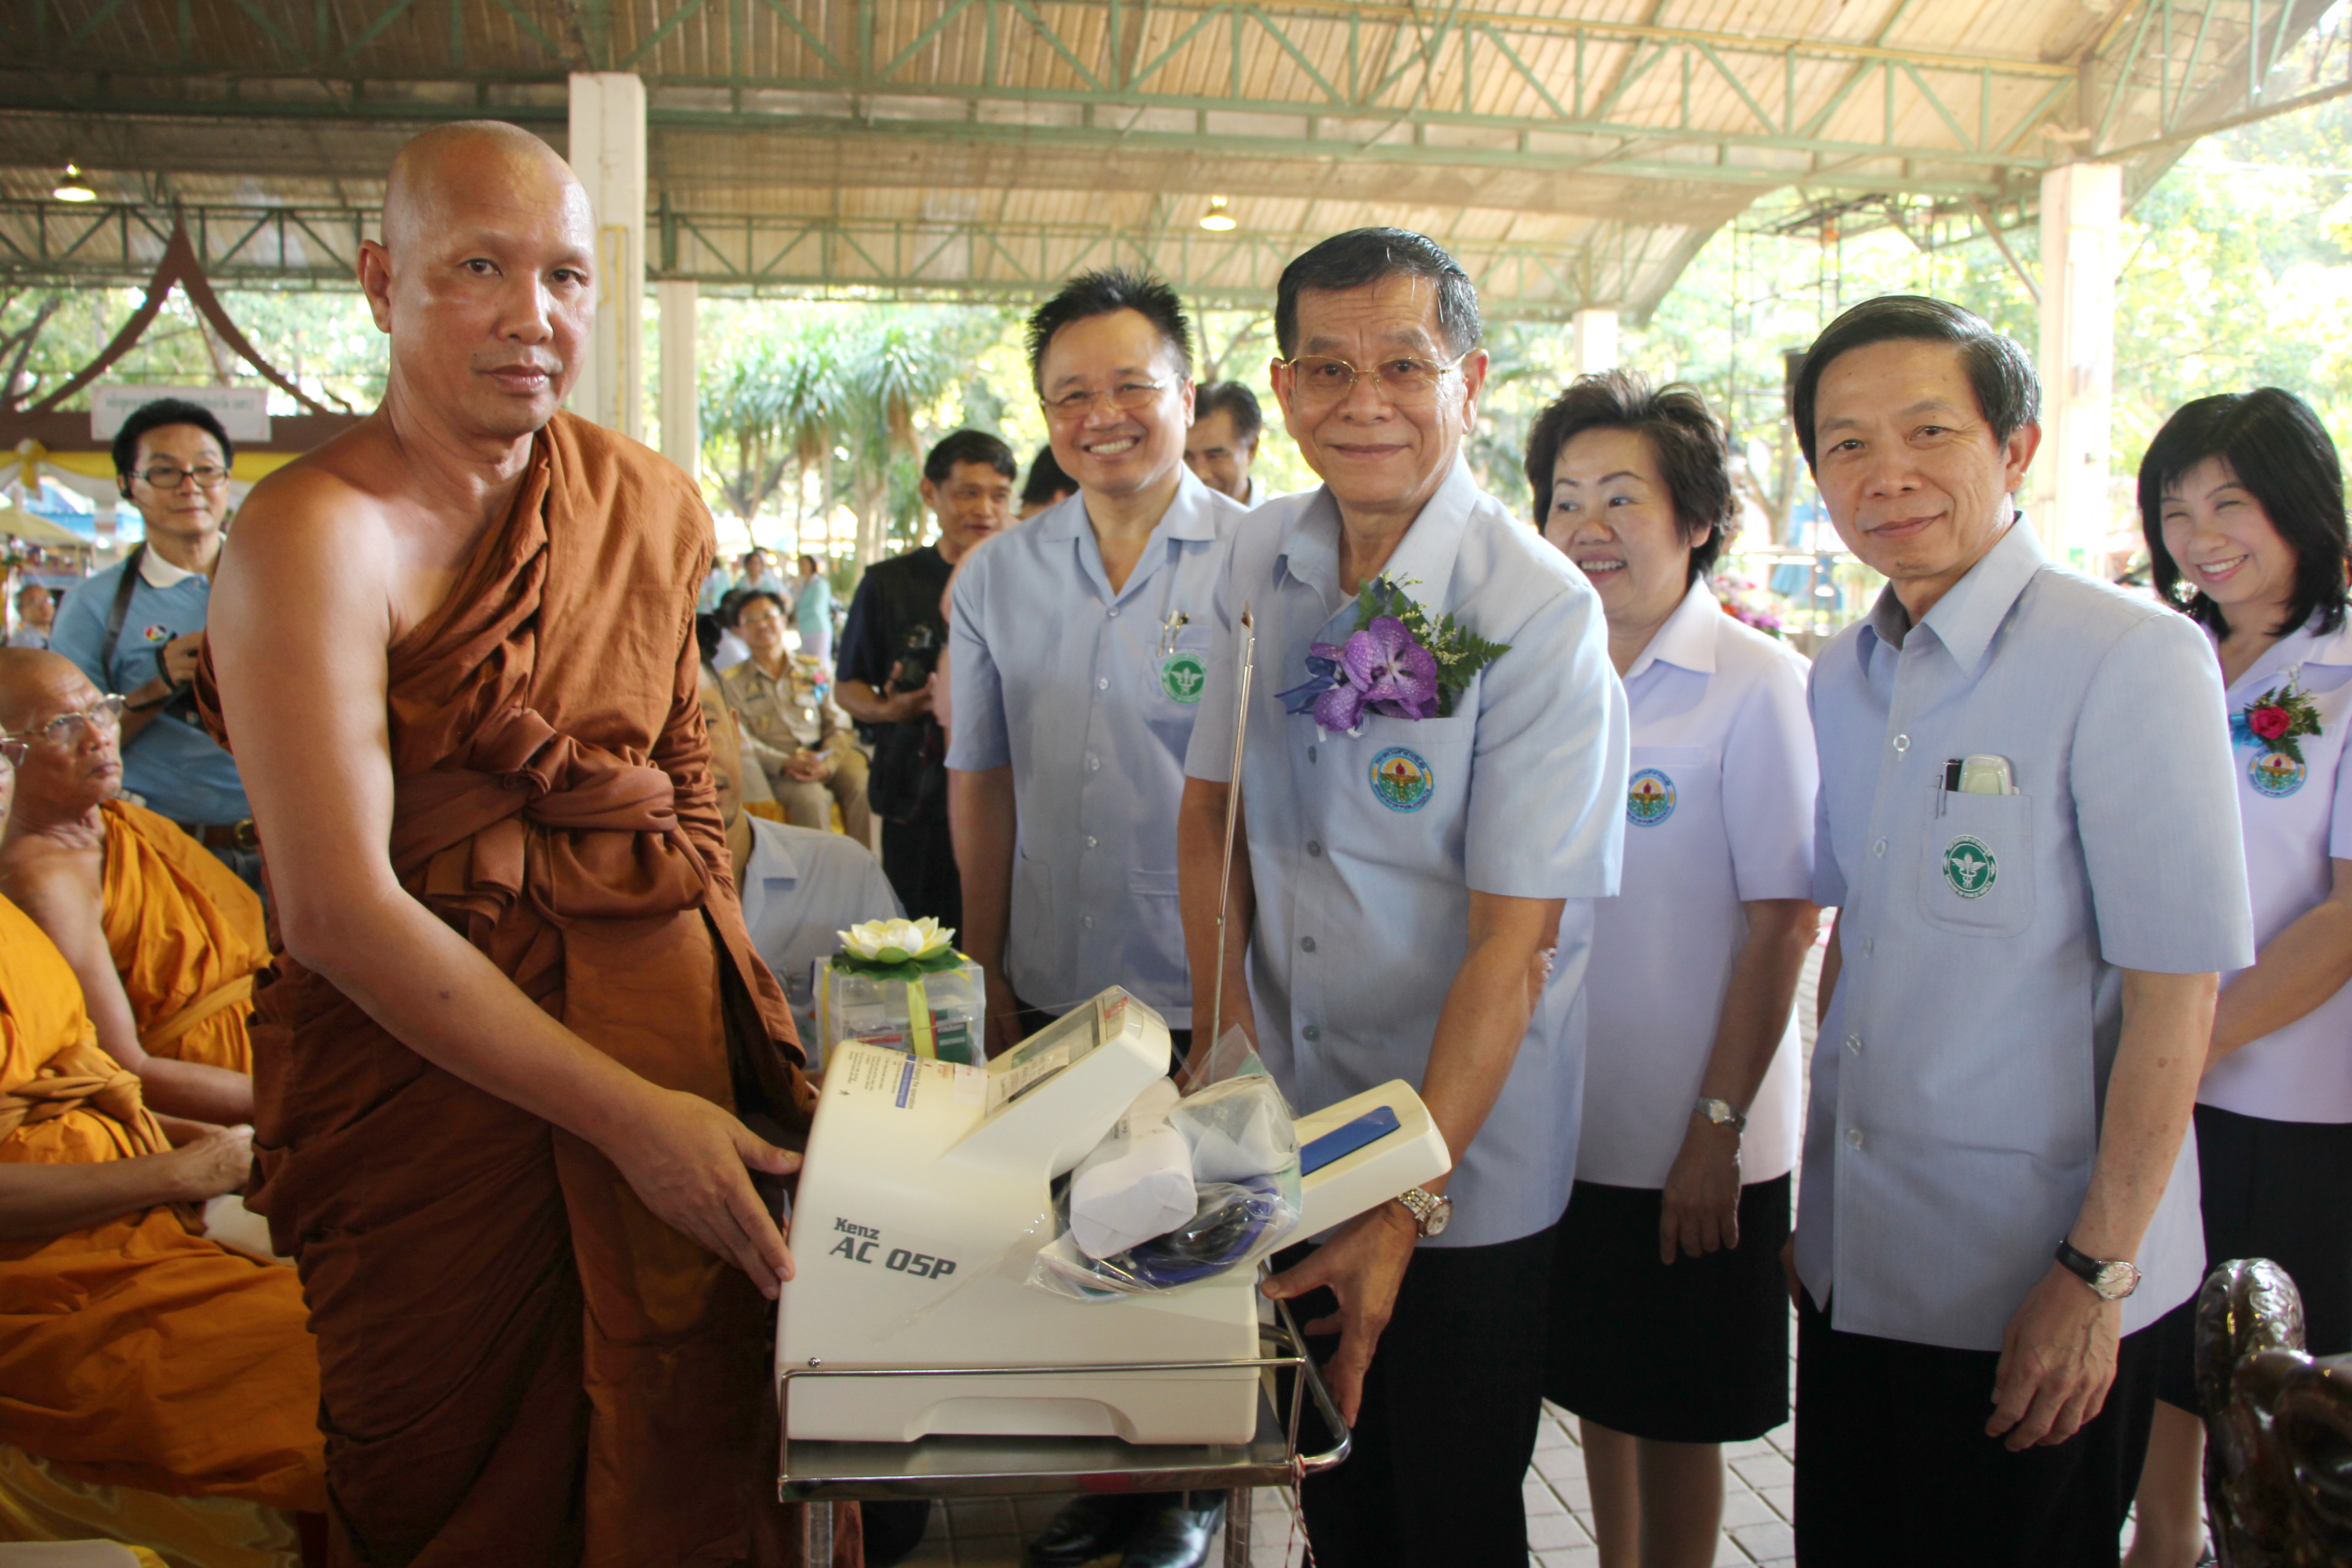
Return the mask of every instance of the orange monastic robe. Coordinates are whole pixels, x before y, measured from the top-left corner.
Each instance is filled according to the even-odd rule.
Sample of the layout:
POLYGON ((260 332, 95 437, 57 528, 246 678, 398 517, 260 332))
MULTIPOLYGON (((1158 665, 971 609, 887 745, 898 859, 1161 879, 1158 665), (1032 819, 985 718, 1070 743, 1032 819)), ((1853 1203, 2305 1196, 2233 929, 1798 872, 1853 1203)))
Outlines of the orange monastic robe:
POLYGON ((252 1066, 247 1023, 255 974, 270 962, 261 901, 247 884, 173 823, 126 800, 104 803, 103 927, 116 970, 133 1012, 142 1047, 155 1055, 250 1074, 252 1066))
MULTIPOLYGON (((775 1455, 767 1305, 742 1274, 651 1215, 597 1150, 424 1060, 318 974, 280 952, 257 992, 253 1020, 260 1208, 278 1249, 298 1258, 320 1345, 331 1522, 339 1558, 371 1564, 719 1564, 745 1559, 759 1498, 772 1500, 775 1455)), ((784 998, 751 948, 731 882, 698 696, 692 605, 715 548, 709 513, 688 478, 645 447, 562 413, 535 439, 531 468, 509 518, 486 534, 445 605, 388 649, 388 738, 396 794, 390 860, 402 883, 570 1028, 651 1082, 803 1124, 810 1101, 784 998)), ((208 669, 199 694, 220 727, 208 669)))
MULTIPOLYGON (((179 1210, 161 1205, 39 1242, 0 1242, 0 1441, 41 1458, 74 1479, 180 1496, 223 1495, 288 1510, 319 1510, 324 1500, 317 1357, 294 1272, 253 1260, 194 1234, 179 1210)), ((98 1048, 75 975, 46 935, 13 905, 0 900, 0 1163, 96 1163, 161 1152, 168 1145, 140 1100, 138 1081, 98 1048)))

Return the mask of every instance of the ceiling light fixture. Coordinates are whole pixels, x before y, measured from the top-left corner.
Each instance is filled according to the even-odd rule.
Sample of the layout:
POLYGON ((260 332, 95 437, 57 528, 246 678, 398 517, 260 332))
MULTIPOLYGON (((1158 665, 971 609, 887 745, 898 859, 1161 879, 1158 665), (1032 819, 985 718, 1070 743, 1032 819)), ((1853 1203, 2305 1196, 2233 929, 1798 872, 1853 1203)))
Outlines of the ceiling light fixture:
POLYGON ((1226 232, 1236 228, 1236 220, 1227 212, 1227 198, 1223 195, 1211 195, 1208 209, 1198 221, 1201 227, 1213 232, 1226 232))
POLYGON ((62 202, 85 203, 97 200, 97 195, 75 164, 68 163, 64 176, 51 192, 52 197, 62 202))

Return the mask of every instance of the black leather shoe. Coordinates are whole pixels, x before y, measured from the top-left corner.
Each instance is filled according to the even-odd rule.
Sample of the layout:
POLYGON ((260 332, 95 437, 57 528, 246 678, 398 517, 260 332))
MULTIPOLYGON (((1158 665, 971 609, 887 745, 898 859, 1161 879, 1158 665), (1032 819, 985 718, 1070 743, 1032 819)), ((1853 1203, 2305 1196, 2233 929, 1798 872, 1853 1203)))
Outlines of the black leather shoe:
POLYGON ((1226 1499, 1223 1494, 1209 1494, 1215 1500, 1205 1506, 1187 1506, 1181 1498, 1150 1512, 1136 1525, 1119 1568, 1201 1568, 1206 1562, 1213 1539, 1223 1521, 1226 1499))
POLYGON ((1023 1556, 1024 1568, 1076 1568, 1123 1548, 1150 1502, 1161 1500, 1121 1494, 1079 1496, 1065 1505, 1039 1535, 1027 1544, 1023 1556))

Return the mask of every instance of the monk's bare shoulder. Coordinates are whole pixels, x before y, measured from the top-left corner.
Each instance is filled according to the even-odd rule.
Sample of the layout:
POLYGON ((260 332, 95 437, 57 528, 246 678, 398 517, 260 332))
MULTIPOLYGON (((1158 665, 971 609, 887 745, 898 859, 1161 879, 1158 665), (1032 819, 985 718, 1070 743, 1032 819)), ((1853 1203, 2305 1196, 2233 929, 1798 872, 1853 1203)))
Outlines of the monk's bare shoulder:
POLYGON ((308 614, 344 620, 357 612, 391 627, 400 500, 394 465, 386 460, 381 437, 364 424, 273 472, 257 484, 239 510, 215 584, 215 599, 225 598, 232 608, 268 606, 272 618, 308 614))
POLYGON ((63 926, 96 928, 102 892, 102 850, 97 846, 68 845, 38 834, 17 834, 0 841, 0 893, 58 942, 63 926))

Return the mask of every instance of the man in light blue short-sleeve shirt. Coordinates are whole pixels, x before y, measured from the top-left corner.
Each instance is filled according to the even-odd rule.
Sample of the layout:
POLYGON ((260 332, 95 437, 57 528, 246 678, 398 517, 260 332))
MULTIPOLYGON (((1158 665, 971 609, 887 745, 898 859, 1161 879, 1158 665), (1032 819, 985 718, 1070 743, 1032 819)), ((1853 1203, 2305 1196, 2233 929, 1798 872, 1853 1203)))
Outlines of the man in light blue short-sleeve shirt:
POLYGON ((1814 345, 1793 388, 1797 429, 1841 537, 1890 582, 1869 615, 1818 655, 1811 690, 1821 769, 1814 900, 1842 910, 1824 967, 1793 1260, 1801 1282, 1796 1523, 1799 1561, 1811 1564, 2112 1563, 2151 1421, 2154 1321, 2196 1289, 2202 1258, 2195 1162, 2185 1134, 2211 1020, 2218 973, 2252 961, 2252 929, 2219 676, 2205 639, 2185 617, 2052 563, 2011 500, 2039 440, 2032 366, 2020 349, 1966 311, 1937 300, 1887 296, 1848 311, 1814 345))
POLYGON ((965 951, 982 965, 989 980, 992 1045, 1000 1049, 1023 1034, 1018 1013, 1058 1016, 1112 985, 1123 986, 1183 1032, 1191 1024, 1192 997, 1177 900, 1176 822, 1185 751, 1206 685, 1209 601, 1215 572, 1244 509, 1199 481, 1181 460, 1192 401, 1189 328, 1177 295, 1159 280, 1111 270, 1075 277, 1031 319, 1033 364, 1055 459, 1081 489, 971 556, 951 588, 950 807, 964 893, 965 951))
POLYGON ((1528 1561, 1520 1489, 1538 1421, 1551 1235, 1573 1182, 1582 1062, 1581 981, 1592 899, 1616 890, 1629 726, 1597 595, 1580 573, 1475 482, 1460 452, 1485 377, 1475 294, 1454 260, 1423 237, 1389 228, 1336 236, 1289 264, 1279 287, 1275 388, 1291 433, 1324 486, 1257 509, 1236 535, 1212 612, 1209 679, 1188 758, 1181 855, 1198 1036, 1220 961, 1224 1018, 1251 1026, 1268 1068, 1300 1110, 1311 1110, 1400 1077, 1419 1089, 1453 1151, 1453 1173, 1283 1256, 1268 1293, 1298 1300, 1304 1323, 1335 1313, 1339 1343, 1311 1340, 1357 1435, 1354 1458, 1302 1488, 1309 1536, 1328 1562, 1476 1567, 1528 1561), (1434 620, 1443 614, 1506 650, 1461 682, 1445 714, 1364 711, 1349 731, 1328 726, 1284 693, 1312 683, 1311 645, 1349 643, 1360 584, 1384 576, 1434 620), (1215 923, 1234 733, 1239 621, 1246 607, 1256 630, 1241 798, 1247 841, 1232 863, 1234 912, 1222 954, 1215 923))

